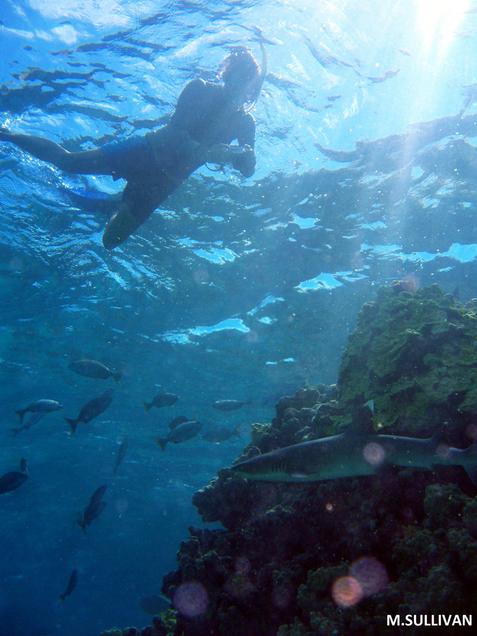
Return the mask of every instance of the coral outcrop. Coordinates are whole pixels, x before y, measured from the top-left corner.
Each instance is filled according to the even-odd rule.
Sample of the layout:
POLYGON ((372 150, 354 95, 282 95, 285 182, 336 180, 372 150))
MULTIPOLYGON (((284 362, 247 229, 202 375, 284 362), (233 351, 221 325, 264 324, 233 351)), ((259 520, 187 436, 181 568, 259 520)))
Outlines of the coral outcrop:
MULTIPOLYGON (((163 591, 176 609, 175 621, 155 621, 165 634, 177 636, 304 636, 377 635, 400 632, 386 624, 386 615, 471 614, 477 603, 477 503, 474 486, 460 467, 439 468, 437 472, 386 467, 373 476, 304 484, 248 482, 225 469, 205 488, 195 494, 193 501, 205 522, 221 522, 224 530, 190 529, 190 537, 180 545, 177 570, 164 577, 163 591)), ((240 459, 299 442, 338 432, 346 426, 404 435, 426 436, 444 428, 448 444, 466 446, 477 438, 473 415, 477 406, 477 327, 476 304, 461 305, 435 287, 412 292, 402 285, 380 290, 375 301, 364 306, 342 362, 337 386, 319 386, 279 400, 272 423, 254 425, 251 442, 240 459)), ((419 627, 408 626, 405 634, 416 634, 419 627)))
POLYGON ((477 410, 477 386, 476 380, 477 358, 477 300, 462 305, 451 295, 443 293, 436 285, 413 292, 407 290, 403 283, 379 290, 375 301, 366 303, 361 310, 356 329, 349 339, 339 373, 339 401, 346 414, 341 425, 350 424, 350 416, 356 404, 373 400, 375 411, 374 423, 376 429, 390 429, 397 434, 403 431, 423 436, 435 428, 438 421, 455 422, 460 429, 463 416, 470 419, 477 410))

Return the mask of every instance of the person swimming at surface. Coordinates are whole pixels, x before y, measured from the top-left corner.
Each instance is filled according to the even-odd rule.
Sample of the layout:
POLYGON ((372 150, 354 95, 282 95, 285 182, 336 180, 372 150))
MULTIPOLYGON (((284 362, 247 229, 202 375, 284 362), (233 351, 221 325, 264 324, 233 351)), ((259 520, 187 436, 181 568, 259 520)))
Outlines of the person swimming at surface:
POLYGON ((265 69, 260 69, 254 57, 248 48, 241 46, 232 49, 219 68, 218 78, 222 83, 194 79, 187 84, 179 96, 175 111, 167 124, 156 131, 122 141, 115 141, 93 150, 70 152, 50 140, 30 135, 12 133, 6 128, 0 128, 0 141, 10 142, 40 159, 53 164, 64 171, 76 174, 111 175, 114 179, 123 178, 127 181, 117 210, 107 223, 103 236, 103 246, 108 249, 114 249, 132 235, 161 203, 198 168, 208 162, 231 165, 246 177, 253 176, 256 161, 254 149, 255 137, 255 120, 249 111, 259 96, 265 69), (239 145, 230 145, 236 139, 239 145))

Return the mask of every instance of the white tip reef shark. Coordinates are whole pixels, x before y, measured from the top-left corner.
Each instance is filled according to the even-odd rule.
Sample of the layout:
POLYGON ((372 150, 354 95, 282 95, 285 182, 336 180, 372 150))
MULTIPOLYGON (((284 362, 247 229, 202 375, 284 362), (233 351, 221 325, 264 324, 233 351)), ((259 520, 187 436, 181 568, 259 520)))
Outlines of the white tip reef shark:
POLYGON ((338 435, 326 437, 281 448, 234 464, 231 469, 234 474, 252 480, 283 482, 310 482, 348 477, 355 477, 375 474, 380 466, 387 464, 398 466, 431 470, 437 465, 462 466, 476 487, 477 485, 477 442, 464 449, 453 448, 443 443, 441 433, 428 439, 391 435, 383 435, 346 432, 338 435))

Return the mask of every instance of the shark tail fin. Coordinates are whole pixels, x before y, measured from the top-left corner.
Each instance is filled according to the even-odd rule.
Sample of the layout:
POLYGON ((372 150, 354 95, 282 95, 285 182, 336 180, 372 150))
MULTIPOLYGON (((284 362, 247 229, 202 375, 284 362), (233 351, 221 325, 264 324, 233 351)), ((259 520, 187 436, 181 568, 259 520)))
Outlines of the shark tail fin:
POLYGON ((122 376, 122 372, 119 371, 114 373, 113 372, 112 376, 115 381, 118 382, 121 380, 122 376))
POLYGON ((157 442, 161 448, 162 451, 164 451, 166 447, 168 440, 167 438, 160 438, 160 436, 157 440, 157 442))
POLYGON ((475 442, 467 448, 461 451, 462 460, 461 464, 464 468, 468 476, 477 488, 477 442, 475 442))
POLYGON ((151 409, 152 405, 152 403, 143 402, 143 404, 146 414, 151 409))
POLYGON ((23 423, 23 418, 25 414, 27 411, 27 409, 19 409, 21 410, 17 410, 16 413, 20 419, 20 422, 23 423))
POLYGON ((76 431, 78 423, 78 420, 76 419, 69 418, 65 418, 71 429, 71 434, 74 434, 76 431))

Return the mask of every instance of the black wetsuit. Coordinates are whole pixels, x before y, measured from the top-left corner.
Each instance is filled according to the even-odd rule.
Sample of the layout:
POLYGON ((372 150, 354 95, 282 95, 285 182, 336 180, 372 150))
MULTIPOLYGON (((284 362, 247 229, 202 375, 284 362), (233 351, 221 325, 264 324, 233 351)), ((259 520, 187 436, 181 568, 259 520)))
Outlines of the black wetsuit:
MULTIPOLYGON (((251 115, 242 110, 232 110, 228 107, 222 86, 197 79, 186 85, 179 97, 176 109, 169 123, 157 131, 121 142, 114 142, 101 148, 106 158, 113 176, 125 178, 128 182, 123 194, 123 200, 129 201, 131 210, 138 220, 142 222, 191 174, 205 162, 195 147, 191 148, 190 139, 206 147, 210 147, 216 144, 228 144, 237 138, 239 145, 247 144, 253 148, 255 140, 255 121, 251 115)), ((251 176, 254 171, 254 160, 243 165, 239 154, 232 164, 246 176, 251 176)))

